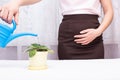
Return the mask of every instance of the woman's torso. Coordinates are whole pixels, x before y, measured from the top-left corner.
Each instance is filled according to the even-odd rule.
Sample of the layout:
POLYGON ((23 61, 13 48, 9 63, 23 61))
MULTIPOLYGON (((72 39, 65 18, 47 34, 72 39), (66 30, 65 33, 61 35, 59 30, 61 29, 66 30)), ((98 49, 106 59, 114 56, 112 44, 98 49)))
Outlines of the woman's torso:
POLYGON ((60 0, 61 7, 62 13, 62 15, 78 14, 95 14, 100 16, 101 14, 101 5, 100 0, 60 0))

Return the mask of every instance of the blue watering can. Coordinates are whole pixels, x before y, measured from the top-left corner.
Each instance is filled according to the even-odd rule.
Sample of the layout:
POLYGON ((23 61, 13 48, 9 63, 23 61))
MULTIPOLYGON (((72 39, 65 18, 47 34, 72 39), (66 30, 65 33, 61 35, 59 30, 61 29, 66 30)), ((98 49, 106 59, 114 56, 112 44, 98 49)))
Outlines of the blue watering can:
POLYGON ((13 27, 12 28, 6 25, 2 24, 0 24, 0 47, 2 47, 2 48, 6 47, 7 44, 12 40, 19 37, 24 36, 37 36, 37 34, 27 33, 13 34, 13 33, 16 28, 16 24, 14 20, 12 20, 13 27))

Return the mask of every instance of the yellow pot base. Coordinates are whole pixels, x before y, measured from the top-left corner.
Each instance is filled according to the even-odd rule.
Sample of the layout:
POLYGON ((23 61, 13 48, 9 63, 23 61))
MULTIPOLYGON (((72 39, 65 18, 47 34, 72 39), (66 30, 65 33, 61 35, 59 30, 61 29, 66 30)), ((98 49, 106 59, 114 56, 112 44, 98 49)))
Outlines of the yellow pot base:
POLYGON ((31 70, 44 70, 48 68, 47 65, 45 66, 28 66, 28 69, 31 70))

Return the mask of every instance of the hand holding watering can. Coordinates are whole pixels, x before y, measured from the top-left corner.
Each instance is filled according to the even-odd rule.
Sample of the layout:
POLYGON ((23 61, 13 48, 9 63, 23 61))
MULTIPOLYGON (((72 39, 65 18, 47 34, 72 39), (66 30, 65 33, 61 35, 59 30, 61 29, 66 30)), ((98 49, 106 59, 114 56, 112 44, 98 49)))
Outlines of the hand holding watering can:
POLYGON ((12 28, 6 25, 2 24, 0 24, 0 47, 4 48, 4 46, 5 48, 7 44, 12 40, 19 37, 24 36, 37 36, 37 34, 30 33, 26 33, 14 34, 13 33, 16 28, 16 24, 14 20, 12 20, 13 27, 12 28))

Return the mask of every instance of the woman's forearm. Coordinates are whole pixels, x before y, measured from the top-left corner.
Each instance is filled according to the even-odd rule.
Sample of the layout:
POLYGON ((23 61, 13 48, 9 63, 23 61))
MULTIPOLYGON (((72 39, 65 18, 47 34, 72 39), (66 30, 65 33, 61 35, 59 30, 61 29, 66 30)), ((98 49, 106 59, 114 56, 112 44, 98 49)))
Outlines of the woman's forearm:
POLYGON ((42 0, 13 0, 10 2, 15 3, 20 6, 30 5, 38 2, 42 0))
POLYGON ((108 11, 104 16, 103 20, 101 24, 98 29, 100 33, 103 33, 110 24, 113 18, 113 12, 112 11, 108 11))
POLYGON ((100 26, 99 25, 98 31, 100 34, 104 32, 105 30, 110 24, 113 18, 113 13, 114 15, 113 11, 112 4, 110 0, 106 0, 106 2, 104 2, 105 0, 104 1, 102 0, 103 2, 101 3, 103 3, 104 17, 100 26), (104 5, 109 4, 106 6, 104 5), (107 2, 108 2, 108 3, 107 4, 107 2))
POLYGON ((12 0, 6 4, 2 6, 0 6, 0 18, 1 18, 5 21, 9 23, 11 23, 13 18, 13 16, 15 21, 18 25, 18 20, 19 10, 20 6, 23 6, 33 4, 38 2, 42 0, 12 0))

